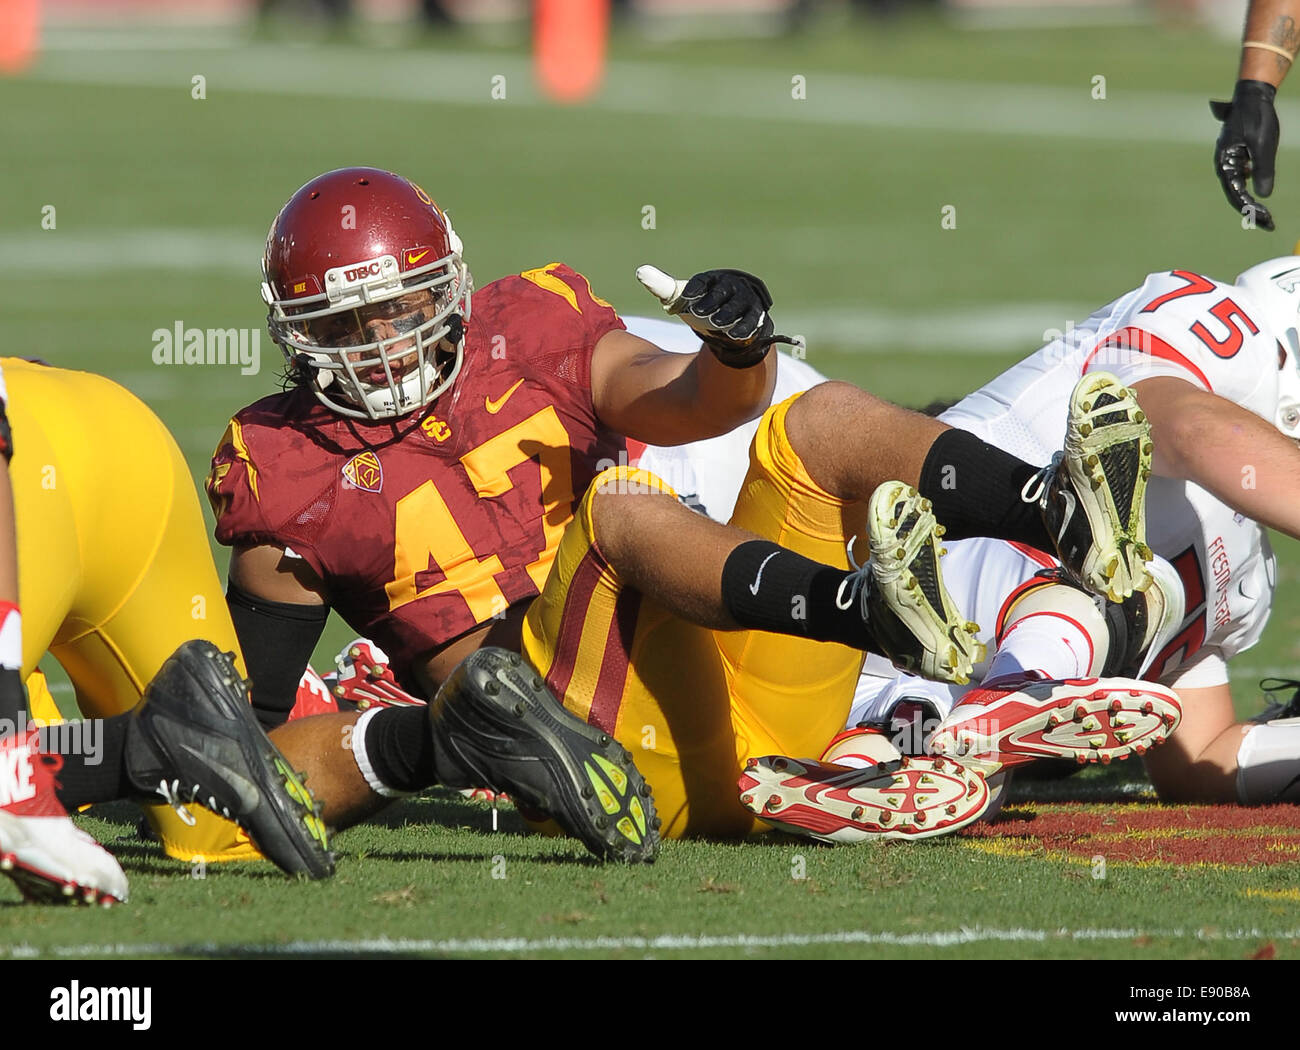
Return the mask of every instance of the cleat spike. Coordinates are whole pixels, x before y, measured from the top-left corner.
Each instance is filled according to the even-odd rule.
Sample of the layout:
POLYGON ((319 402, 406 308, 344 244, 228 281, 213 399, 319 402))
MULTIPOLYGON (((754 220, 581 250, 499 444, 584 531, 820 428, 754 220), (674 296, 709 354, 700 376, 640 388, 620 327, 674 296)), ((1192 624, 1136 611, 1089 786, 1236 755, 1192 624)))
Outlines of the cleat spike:
POLYGON ((773 794, 766 800, 765 807, 766 809, 774 810, 780 806, 781 800, 780 795, 773 794))

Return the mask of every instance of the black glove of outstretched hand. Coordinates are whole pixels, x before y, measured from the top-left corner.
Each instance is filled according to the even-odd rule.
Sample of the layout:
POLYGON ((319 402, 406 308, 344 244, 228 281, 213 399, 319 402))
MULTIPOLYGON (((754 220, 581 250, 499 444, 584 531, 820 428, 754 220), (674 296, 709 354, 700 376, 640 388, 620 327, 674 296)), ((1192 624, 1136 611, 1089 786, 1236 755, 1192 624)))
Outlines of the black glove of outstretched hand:
POLYGON ((1275 228, 1270 211, 1251 196, 1246 186, 1247 179, 1253 177, 1254 188, 1259 197, 1269 197, 1273 188, 1275 160, 1279 137, 1279 123, 1274 106, 1276 87, 1265 82, 1256 80, 1240 80, 1236 84, 1231 102, 1211 101, 1210 106, 1215 117, 1224 122, 1215 151, 1215 169, 1229 203, 1241 214, 1253 213, 1255 225, 1271 231, 1275 228))
POLYGON ((682 289, 680 313, 722 363, 737 368, 748 367, 761 361, 773 343, 795 343, 790 337, 774 334, 774 324, 768 311, 772 305, 772 298, 764 282, 754 275, 736 269, 714 269, 695 274, 682 289))

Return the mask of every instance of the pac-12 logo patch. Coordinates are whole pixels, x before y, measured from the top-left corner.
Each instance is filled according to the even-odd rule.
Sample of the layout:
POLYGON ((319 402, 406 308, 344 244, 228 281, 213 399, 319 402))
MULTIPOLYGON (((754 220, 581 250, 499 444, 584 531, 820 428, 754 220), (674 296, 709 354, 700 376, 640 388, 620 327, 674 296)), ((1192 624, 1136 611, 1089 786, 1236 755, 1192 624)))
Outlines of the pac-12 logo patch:
POLYGON ((355 456, 342 467, 343 477, 354 486, 367 491, 377 493, 382 490, 383 476, 380 462, 374 453, 368 450, 355 456))

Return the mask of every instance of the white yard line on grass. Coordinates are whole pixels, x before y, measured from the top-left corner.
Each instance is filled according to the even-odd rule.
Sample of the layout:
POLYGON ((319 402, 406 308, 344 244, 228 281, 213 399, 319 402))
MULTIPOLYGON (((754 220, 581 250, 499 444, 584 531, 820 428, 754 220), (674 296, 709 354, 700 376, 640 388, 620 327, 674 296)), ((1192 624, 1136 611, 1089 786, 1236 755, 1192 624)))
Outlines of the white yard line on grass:
MULTIPOLYGON (((1088 311, 1065 304, 1048 302, 987 302, 975 307, 918 311, 872 307, 830 306, 815 308, 800 305, 783 313, 783 329, 808 339, 810 360, 816 365, 818 343, 855 353, 884 356, 899 351, 947 356, 998 353, 1019 356, 1039 347, 1048 329, 1062 330, 1072 320, 1081 320, 1088 311)), ((72 233, 0 233, 0 274, 18 279, 45 280, 49 275, 88 271, 110 275, 131 272, 203 272, 255 277, 263 245, 261 237, 208 229, 155 228, 130 230, 110 229, 72 233)))
POLYGON ((402 939, 294 941, 283 944, 190 943, 82 944, 43 949, 24 944, 0 948, 0 958, 75 958, 108 956, 265 954, 271 956, 353 953, 362 955, 409 954, 478 954, 511 955, 565 952, 632 952, 741 950, 834 945, 921 947, 950 947, 991 942, 1118 941, 1146 938, 1156 940, 1192 938, 1203 942, 1300 939, 1300 929, 1161 929, 1119 928, 1037 929, 1031 928, 989 929, 977 927, 907 934, 850 930, 818 934, 732 935, 711 936, 666 934, 655 937, 402 939))
MULTIPOLYGON (((1103 104, 1092 98, 1089 82, 1074 87, 806 72, 806 98, 792 98, 790 69, 757 70, 615 59, 609 63, 604 89, 588 106, 590 110, 678 119, 687 111, 694 120, 719 117, 961 134, 1027 136, 1035 138, 1176 143, 1203 146, 1214 127, 1202 94, 1113 90, 1103 104)), ((226 92, 386 101, 433 102, 488 106, 549 104, 534 89, 528 56, 467 51, 375 50, 363 76, 357 76, 358 49, 326 46, 296 49, 259 41, 238 47, 192 52, 149 49, 147 62, 128 49, 48 50, 28 78, 48 82, 169 88, 189 94, 192 75, 204 75, 210 97, 226 92)), ((1300 105, 1278 103, 1283 126, 1300 121, 1300 105)))

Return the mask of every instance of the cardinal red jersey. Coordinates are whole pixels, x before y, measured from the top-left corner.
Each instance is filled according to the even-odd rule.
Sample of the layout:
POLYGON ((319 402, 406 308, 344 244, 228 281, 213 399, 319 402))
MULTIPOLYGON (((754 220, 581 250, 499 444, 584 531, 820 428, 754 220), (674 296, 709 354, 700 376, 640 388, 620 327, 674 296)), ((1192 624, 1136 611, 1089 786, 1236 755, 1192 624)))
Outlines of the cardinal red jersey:
POLYGON ((462 368, 455 384, 424 411, 380 424, 348 419, 328 410, 306 389, 263 398, 234 416, 215 453, 207 487, 217 517, 216 538, 225 545, 275 545, 305 559, 324 581, 333 607, 352 627, 387 650, 400 674, 417 654, 434 649, 540 591, 573 508, 595 474, 624 448, 624 440, 596 419, 590 381, 591 350, 604 334, 625 327, 611 306, 594 295, 584 277, 558 262, 489 284, 474 293, 462 368))

